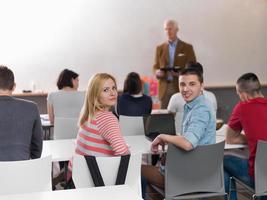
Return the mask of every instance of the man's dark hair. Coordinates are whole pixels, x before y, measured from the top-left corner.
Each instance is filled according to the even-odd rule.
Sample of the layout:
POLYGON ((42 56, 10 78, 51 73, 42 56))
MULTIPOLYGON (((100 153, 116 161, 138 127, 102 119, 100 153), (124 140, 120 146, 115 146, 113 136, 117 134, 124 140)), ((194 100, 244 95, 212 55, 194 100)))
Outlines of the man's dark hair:
POLYGON ((198 62, 191 61, 186 64, 186 68, 194 68, 200 72, 202 75, 203 73, 203 66, 198 62))
POLYGON ((73 88, 72 78, 73 79, 74 79, 78 77, 79 75, 75 72, 71 70, 67 69, 64 69, 60 74, 57 81, 57 86, 59 90, 63 89, 65 87, 69 87, 73 88))
POLYGON ((123 92, 127 92, 132 95, 140 93, 142 89, 142 84, 139 74, 134 72, 132 72, 128 74, 126 80, 124 82, 124 87, 123 92))
POLYGON ((0 89, 5 90, 12 90, 14 86, 15 82, 14 81, 14 75, 12 71, 8 67, 0 65, 0 89))
POLYGON ((199 70, 195 68, 190 67, 186 68, 188 67, 185 68, 181 70, 179 75, 195 75, 197 76, 200 83, 203 83, 203 75, 199 70))
POLYGON ((256 96, 255 95, 260 93, 261 87, 261 85, 258 78, 256 74, 252 73, 246 73, 239 77, 237 81, 238 89, 239 92, 243 92, 247 93, 252 96, 256 96))

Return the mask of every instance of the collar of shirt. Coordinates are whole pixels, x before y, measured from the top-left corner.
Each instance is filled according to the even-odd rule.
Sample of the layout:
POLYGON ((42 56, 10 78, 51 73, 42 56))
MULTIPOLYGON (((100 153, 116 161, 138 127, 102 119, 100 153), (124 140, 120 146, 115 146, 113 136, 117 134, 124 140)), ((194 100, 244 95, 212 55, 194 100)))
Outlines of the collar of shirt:
POLYGON ((254 98, 248 101, 249 102, 258 102, 262 103, 267 104, 267 99, 262 97, 256 97, 258 98, 254 98))
POLYGON ((185 104, 184 109, 186 110, 190 110, 196 105, 203 101, 204 101, 204 97, 202 93, 201 95, 196 98, 192 101, 185 104))
POLYGON ((169 46, 173 47, 177 47, 176 46, 178 42, 178 39, 174 40, 176 41, 168 41, 169 46))

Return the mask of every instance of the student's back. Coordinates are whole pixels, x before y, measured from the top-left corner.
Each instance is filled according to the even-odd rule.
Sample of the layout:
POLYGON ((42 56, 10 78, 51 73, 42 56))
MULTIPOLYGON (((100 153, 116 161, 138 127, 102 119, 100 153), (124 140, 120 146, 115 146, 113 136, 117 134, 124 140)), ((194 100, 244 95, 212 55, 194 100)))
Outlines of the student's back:
POLYGON ((0 153, 0 160, 3 161, 24 160, 32 158, 38 158, 41 156, 42 148, 42 139, 43 137, 41 127, 41 123, 38 109, 36 105, 32 102, 14 98, 10 96, 0 96, 0 153))
POLYGON ((152 106, 152 102, 151 97, 147 96, 148 95, 133 96, 128 93, 123 93, 125 94, 120 95, 118 99, 117 111, 119 115, 134 116, 139 116, 146 115, 151 113, 152 106))
POLYGON ((48 104, 54 105, 53 106, 53 108, 55 117, 74 118, 78 118, 84 101, 85 92, 77 91, 68 91, 58 90, 60 91, 50 93, 47 98, 48 104))

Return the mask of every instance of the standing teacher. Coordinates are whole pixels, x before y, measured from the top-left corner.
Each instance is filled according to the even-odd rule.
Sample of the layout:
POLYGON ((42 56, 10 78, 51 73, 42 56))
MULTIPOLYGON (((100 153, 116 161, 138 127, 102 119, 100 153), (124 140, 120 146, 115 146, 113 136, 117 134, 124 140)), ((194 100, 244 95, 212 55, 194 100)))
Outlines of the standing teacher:
POLYGON ((176 20, 166 20, 164 23, 164 28, 168 41, 161 44, 156 48, 155 62, 153 68, 154 71, 159 82, 158 95, 161 102, 161 108, 166 110, 170 98, 174 93, 179 92, 178 85, 178 78, 179 74, 175 71, 171 70, 178 67, 184 68, 187 62, 193 61, 194 63, 196 60, 195 54, 192 45, 185 42, 181 40, 177 37, 177 33, 179 29, 176 20))

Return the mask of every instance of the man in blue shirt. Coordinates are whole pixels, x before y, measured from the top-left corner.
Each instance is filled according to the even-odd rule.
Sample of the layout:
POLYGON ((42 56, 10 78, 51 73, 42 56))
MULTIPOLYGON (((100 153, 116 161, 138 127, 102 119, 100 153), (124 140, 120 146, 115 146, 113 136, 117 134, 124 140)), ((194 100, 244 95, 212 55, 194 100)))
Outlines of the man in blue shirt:
MULTIPOLYGON (((159 145, 163 146, 166 144, 171 143, 187 151, 193 150, 196 146, 201 145, 211 144, 215 143, 216 123, 214 114, 210 105, 207 101, 202 94, 203 90, 203 77, 201 73, 194 68, 187 68, 182 70, 179 77, 179 88, 183 98, 186 102, 184 109, 184 113, 182 125, 182 131, 180 135, 171 135, 161 134, 152 142, 151 151, 157 154, 159 145)), ((156 167, 147 165, 142 165, 142 175, 145 180, 149 183, 157 186, 164 189, 164 170, 160 170, 156 167)), ((165 169, 162 166, 161 169, 165 169)))

